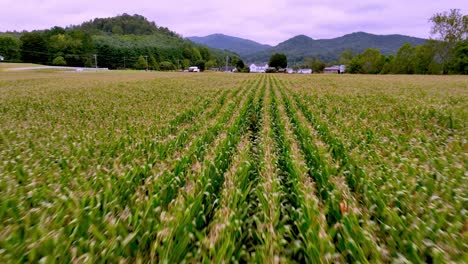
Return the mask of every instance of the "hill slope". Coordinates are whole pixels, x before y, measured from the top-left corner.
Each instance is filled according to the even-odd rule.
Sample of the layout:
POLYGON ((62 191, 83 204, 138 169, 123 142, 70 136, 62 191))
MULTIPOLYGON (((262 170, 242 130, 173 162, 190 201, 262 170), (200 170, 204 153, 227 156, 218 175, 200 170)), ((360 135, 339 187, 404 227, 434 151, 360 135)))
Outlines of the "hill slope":
POLYGON ((104 18, 96 18, 92 20, 88 21, 76 26, 72 26, 71 29, 77 29, 85 31, 93 35, 111 34, 112 35, 141 35, 162 34, 172 36, 179 36, 174 32, 165 27, 159 27, 152 21, 147 20, 145 17, 137 14, 131 15, 125 13, 114 17, 104 18))
POLYGON ((214 34, 203 37, 188 37, 188 39, 196 43, 219 49, 224 49, 232 51, 242 56, 244 56, 269 49, 271 46, 258 43, 254 41, 246 39, 224 35, 225 34, 214 34))
POLYGON ((341 37, 330 39, 322 39, 316 40, 304 35, 297 36, 283 42, 274 47, 252 54, 245 56, 244 59, 249 62, 266 62, 272 54, 279 52, 284 53, 288 56, 288 61, 301 61, 306 57, 317 57, 325 61, 330 61, 337 60, 344 50, 351 50, 358 54, 368 48, 374 48, 379 49, 384 55, 395 54, 404 43, 410 43, 414 45, 422 44, 427 40, 419 38, 401 35, 376 35, 363 32, 355 32, 357 33, 348 34, 341 37))
MULTIPOLYGON (((141 15, 133 15, 123 14, 115 17, 103 18, 96 18, 78 25, 73 25, 66 28, 62 28, 57 26, 50 29, 30 32, 22 32, 18 34, 19 42, 16 56, 24 62, 38 63, 48 65, 60 63, 60 65, 94 67, 97 58, 99 67, 107 67, 112 69, 137 67, 137 63, 139 59, 138 68, 145 68, 146 60, 141 62, 145 57, 154 69, 159 69, 159 64, 164 62, 165 69, 186 68, 197 63, 205 63, 211 67, 224 65, 226 51, 207 47, 200 44, 193 43, 167 28, 158 26, 141 15)), ((230 51, 226 53, 234 60, 240 56, 230 51)))

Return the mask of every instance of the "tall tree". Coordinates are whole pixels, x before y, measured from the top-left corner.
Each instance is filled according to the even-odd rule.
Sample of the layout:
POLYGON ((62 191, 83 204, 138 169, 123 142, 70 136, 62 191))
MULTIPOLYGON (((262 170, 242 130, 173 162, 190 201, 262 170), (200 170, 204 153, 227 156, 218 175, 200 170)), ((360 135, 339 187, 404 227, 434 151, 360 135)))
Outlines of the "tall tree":
POLYGON ((434 39, 438 41, 435 46, 437 51, 435 59, 442 64, 444 73, 447 73, 448 69, 448 61, 453 60, 454 50, 457 42, 467 39, 468 33, 468 16, 461 13, 460 9, 451 9, 449 12, 437 13, 428 20, 432 23, 431 34, 434 39))
POLYGON ((380 73, 384 64, 385 60, 385 57, 382 57, 382 55, 379 50, 371 48, 367 48, 363 53, 359 55, 362 65, 362 69, 363 73, 367 73, 374 74, 380 73))
POLYGON ((206 65, 204 60, 200 60, 196 62, 195 63, 195 64, 199 69, 201 72, 205 71, 206 65))
POLYGON ((0 55, 3 56, 6 61, 19 61, 21 56, 20 50, 21 44, 20 40, 15 37, 11 35, 0 35, 0 55))
POLYGON ((430 70, 431 65, 434 61, 434 57, 435 53, 434 46, 429 43, 423 45, 419 45, 414 48, 414 55, 412 59, 412 63, 414 68, 414 73, 417 74, 427 74, 431 73, 430 70))
POLYGON ((35 32, 31 32, 23 34, 20 38, 22 43, 21 50, 21 58, 23 62, 28 62, 46 64, 48 60, 47 44, 46 40, 44 36, 41 32, 35 32))
POLYGON ((409 43, 406 43, 399 49, 395 58, 394 63, 393 73, 402 74, 410 74, 414 73, 413 58, 414 60, 415 54, 415 50, 413 46, 409 43))
POLYGON ((287 58, 285 54, 283 53, 276 53, 271 56, 271 57, 268 64, 270 67, 274 67, 278 69, 281 68, 286 68, 287 66, 287 58))
POLYGON ((322 72, 326 65, 323 61, 318 58, 313 57, 313 58, 308 57, 304 59, 304 66, 313 70, 313 72, 317 73, 322 72))
POLYGON ((461 13, 460 9, 451 9, 449 12, 437 13, 430 18, 430 22, 434 23, 432 24, 431 34, 438 40, 449 43, 455 43, 463 40, 468 37, 468 16, 461 13))
POLYGON ((454 50, 454 54, 453 58, 449 62, 449 71, 453 73, 466 74, 468 74, 468 38, 467 40, 461 41, 457 43, 454 50))
POLYGON ((148 64, 150 65, 148 65, 151 70, 159 70, 159 64, 156 59, 152 54, 149 58, 149 62, 148 64))
POLYGON ((243 70, 245 66, 244 62, 242 61, 244 60, 239 59, 236 64, 237 71, 239 71, 239 72, 243 70))
POLYGON ((148 65, 145 59, 141 54, 138 58, 138 59, 135 65, 135 68, 139 70, 147 69, 148 65))

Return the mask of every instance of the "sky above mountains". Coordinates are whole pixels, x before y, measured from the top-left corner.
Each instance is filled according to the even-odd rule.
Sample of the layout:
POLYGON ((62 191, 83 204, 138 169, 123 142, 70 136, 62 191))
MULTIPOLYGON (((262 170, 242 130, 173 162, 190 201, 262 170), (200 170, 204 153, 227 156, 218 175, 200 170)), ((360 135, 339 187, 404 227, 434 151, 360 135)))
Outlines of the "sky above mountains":
POLYGON ((110 0, 86 0, 74 1, 52 0, 0 0, 0 6, 3 12, 0 17, 0 31, 44 29, 57 25, 62 27, 81 23, 97 17, 111 17, 123 13, 143 15, 160 26, 164 26, 184 36, 203 36, 215 33, 221 33, 249 39, 266 44, 275 45, 279 42, 299 34, 304 34, 314 38, 331 38, 358 31, 363 31, 376 34, 403 34, 428 39, 431 25, 428 21, 433 14, 455 8, 461 9, 463 15, 468 13, 468 1, 464 0, 396 0, 386 1, 364 0, 358 1, 352 0, 342 1, 320 0, 239 0, 232 1, 208 0, 197 1, 189 0, 168 1, 164 0, 136 0, 132 1, 110 0))

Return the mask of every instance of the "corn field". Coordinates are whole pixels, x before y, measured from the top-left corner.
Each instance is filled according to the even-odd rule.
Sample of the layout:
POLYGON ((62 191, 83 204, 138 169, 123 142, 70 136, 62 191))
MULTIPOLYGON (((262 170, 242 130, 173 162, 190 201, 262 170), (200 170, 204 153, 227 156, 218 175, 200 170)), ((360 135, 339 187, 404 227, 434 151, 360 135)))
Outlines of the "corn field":
POLYGON ((237 263, 462 263, 468 261, 468 147, 467 140, 468 78, 461 76, 368 76, 328 75, 136 73, 60 73, 46 72, 24 73, 0 72, 0 263, 42 262, 47 263, 237 263))

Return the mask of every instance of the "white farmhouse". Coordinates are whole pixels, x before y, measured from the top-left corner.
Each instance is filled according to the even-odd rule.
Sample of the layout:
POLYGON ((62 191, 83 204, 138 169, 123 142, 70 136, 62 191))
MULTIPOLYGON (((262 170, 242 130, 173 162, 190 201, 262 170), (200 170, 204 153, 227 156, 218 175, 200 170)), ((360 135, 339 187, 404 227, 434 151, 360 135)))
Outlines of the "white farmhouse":
POLYGON ((302 74, 310 74, 312 73, 312 69, 299 69, 297 72, 297 73, 302 74))
POLYGON ((267 63, 265 66, 258 66, 254 64, 251 64, 249 68, 250 68, 250 73, 265 73, 269 66, 268 65, 267 63))

